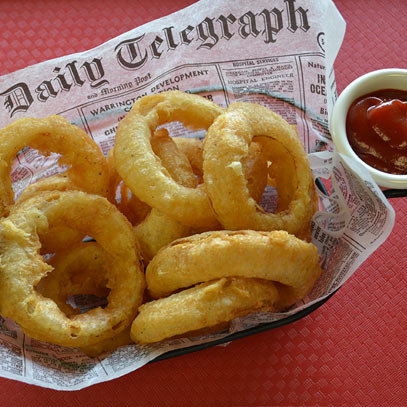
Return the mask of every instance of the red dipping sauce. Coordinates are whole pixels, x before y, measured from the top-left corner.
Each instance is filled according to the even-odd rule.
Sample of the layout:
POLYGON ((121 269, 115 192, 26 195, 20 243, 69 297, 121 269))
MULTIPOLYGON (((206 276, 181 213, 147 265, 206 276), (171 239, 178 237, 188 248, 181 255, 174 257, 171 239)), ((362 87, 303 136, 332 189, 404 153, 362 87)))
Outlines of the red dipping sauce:
POLYGON ((394 174, 407 174, 407 91, 392 89, 383 89, 365 95, 355 100, 351 105, 348 111, 346 123, 346 128, 348 140, 352 148, 359 157, 369 165, 381 171, 394 174))

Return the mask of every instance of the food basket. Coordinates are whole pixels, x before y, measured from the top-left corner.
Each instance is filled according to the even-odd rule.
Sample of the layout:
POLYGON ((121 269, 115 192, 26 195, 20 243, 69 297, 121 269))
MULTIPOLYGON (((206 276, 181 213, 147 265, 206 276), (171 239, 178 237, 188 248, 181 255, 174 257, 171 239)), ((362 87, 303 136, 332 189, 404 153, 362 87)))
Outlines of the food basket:
MULTIPOLYGON (((150 23, 92 50, 34 66, 2 78, 3 97, 7 97, 10 113, 23 116, 59 114, 80 127, 96 140, 106 156, 113 144, 117 123, 129 110, 132 102, 147 94, 158 93, 167 86, 179 84, 179 90, 203 96, 224 107, 236 101, 244 101, 262 104, 281 114, 291 124, 295 125, 308 154, 320 196, 320 210, 314 218, 313 237, 321 255, 321 262, 325 271, 306 300, 284 313, 272 316, 261 313, 234 321, 230 330, 195 338, 178 338, 174 341, 148 346, 129 345, 97 358, 89 358, 78 350, 70 350, 31 339, 23 334, 12 321, 1 318, 1 335, 6 356, 16 359, 15 371, 1 371, 4 377, 59 390, 76 390, 124 375, 148 363, 226 343, 250 335, 283 326, 305 317, 328 301, 370 254, 386 240, 394 223, 394 212, 380 189, 363 170, 345 157, 335 153, 329 135, 327 123, 329 104, 333 103, 334 95, 308 94, 317 81, 320 87, 332 65, 344 34, 344 23, 332 2, 325 1, 318 5, 318 18, 307 35, 286 30, 278 38, 279 56, 270 55, 270 44, 257 42, 255 36, 247 36, 243 47, 238 35, 233 35, 228 60, 216 47, 212 53, 214 64, 208 62, 207 46, 196 49, 185 47, 178 53, 172 49, 171 60, 157 68, 147 63, 135 72, 129 69, 128 56, 138 57, 135 46, 143 37, 162 35, 163 27, 167 34, 186 19, 202 28, 202 21, 209 11, 213 16, 233 14, 246 16, 237 2, 219 1, 215 6, 209 0, 202 0, 195 5, 160 21, 150 23), (64 67, 68 70, 81 67, 85 72, 81 78, 84 86, 73 87, 62 99, 60 95, 39 102, 29 97, 29 86, 34 89, 51 75, 64 67), (374 215, 381 221, 373 231, 366 225, 374 215), (365 199, 369 198, 369 211, 358 216, 365 199), (331 42, 329 53, 325 53, 324 33, 331 42), (260 73, 265 81, 257 86, 250 85, 257 75, 260 83, 260 73), (365 249, 355 249, 352 243, 356 240, 362 242, 365 249), (241 49, 250 50, 251 55, 241 55, 241 49), (273 74, 278 75, 279 80, 274 81, 273 74), (292 44, 292 51, 287 48, 287 44, 292 44), (324 114, 316 114, 319 108, 324 114), (194 6, 201 12, 196 14, 194 6)), ((51 156, 46 168, 39 165, 34 177, 23 177, 18 164, 14 170, 16 191, 20 190, 46 173, 55 173, 51 156)), ((253 1, 244 5, 255 11, 249 15, 264 12, 269 5, 253 1)), ((184 129, 176 123, 171 130, 177 135, 184 134, 184 129)), ((330 75, 326 89, 335 89, 334 77, 330 75)), ((30 168, 31 163, 23 154, 22 167, 30 168)), ((268 194, 272 203, 276 193, 271 189, 268 194)), ((187 136, 202 138, 204 134, 197 132, 187 136)), ((308 2, 309 9, 315 7, 314 3, 308 2)))

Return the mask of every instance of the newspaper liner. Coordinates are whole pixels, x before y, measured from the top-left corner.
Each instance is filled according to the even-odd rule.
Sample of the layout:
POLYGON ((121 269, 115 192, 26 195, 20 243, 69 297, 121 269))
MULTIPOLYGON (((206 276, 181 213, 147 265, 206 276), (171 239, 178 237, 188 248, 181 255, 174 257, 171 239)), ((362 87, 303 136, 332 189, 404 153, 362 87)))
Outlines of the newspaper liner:
MULTIPOLYGON (((174 89, 198 93, 225 107, 235 101, 249 101, 263 104, 278 112, 297 128, 299 136, 307 149, 314 176, 327 181, 328 195, 320 191, 320 210, 314 217, 312 228, 313 243, 318 247, 324 272, 308 297, 284 313, 257 313, 233 321, 228 331, 195 338, 183 338, 146 346, 130 345, 93 359, 76 350, 38 341, 26 336, 13 321, 0 317, 0 376, 58 390, 76 390, 121 376, 137 369, 165 352, 225 338, 232 333, 287 318, 327 297, 340 287, 389 235, 394 223, 394 211, 368 173, 351 160, 334 152, 328 129, 328 118, 336 97, 336 89, 333 64, 343 39, 345 23, 331 0, 276 0, 272 2, 255 0, 243 2, 201 0, 190 7, 132 30, 92 50, 41 63, 4 76, 0 78, 0 114, 2 126, 20 117, 43 117, 53 114, 59 114, 81 127, 96 140, 106 155, 113 145, 117 123, 129 110, 133 102, 144 95, 174 89)), ((27 147, 18 156, 12 170, 13 187, 18 195, 24 187, 40 178, 63 170, 56 165, 57 156, 43 157, 27 147)), ((186 129, 176 124, 171 127, 172 136, 184 135, 186 129)), ((272 203, 273 193, 271 189, 267 199, 272 203)), ((199 133, 188 136, 202 137, 199 133)))

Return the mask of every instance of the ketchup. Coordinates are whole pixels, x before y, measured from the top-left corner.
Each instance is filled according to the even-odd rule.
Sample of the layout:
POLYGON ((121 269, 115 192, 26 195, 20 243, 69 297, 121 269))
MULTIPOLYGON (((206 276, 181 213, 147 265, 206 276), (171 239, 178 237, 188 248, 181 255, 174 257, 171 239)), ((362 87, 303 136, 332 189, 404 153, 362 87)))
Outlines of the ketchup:
POLYGON ((351 104, 347 116, 346 125, 347 137, 352 148, 359 157, 369 165, 381 171, 396 174, 407 174, 407 91, 392 89, 383 89, 365 95, 357 99, 351 104))

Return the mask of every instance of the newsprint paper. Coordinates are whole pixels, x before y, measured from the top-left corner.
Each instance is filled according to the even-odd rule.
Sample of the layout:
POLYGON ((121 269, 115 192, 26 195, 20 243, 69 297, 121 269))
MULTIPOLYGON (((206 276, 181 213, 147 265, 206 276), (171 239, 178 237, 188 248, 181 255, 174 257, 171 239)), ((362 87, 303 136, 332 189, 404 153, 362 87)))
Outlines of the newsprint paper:
MULTIPOLYGON (((129 112, 134 101, 146 95, 174 89, 199 94, 224 107, 235 101, 249 101, 267 106, 283 116, 289 123, 295 125, 308 153, 314 176, 328 185, 328 193, 320 191, 320 210, 314 217, 312 229, 313 241, 318 247, 324 272, 309 296, 286 312, 277 314, 259 313, 233 321, 229 330, 201 337, 171 340, 151 346, 128 345, 96 358, 89 358, 77 349, 69 349, 34 340, 23 334, 16 323, 0 316, 0 376, 58 390, 76 390, 121 376, 141 367, 163 353, 228 336, 232 333, 292 315, 324 298, 339 288, 368 256, 388 237, 394 222, 394 212, 380 190, 367 173, 353 162, 335 153, 328 129, 329 115, 336 98, 336 89, 333 65, 345 33, 345 22, 330 0, 249 0, 242 2, 227 0, 201 0, 189 7, 125 33, 92 50, 44 62, 0 77, 0 119, 2 127, 21 117, 43 117, 56 113, 85 130, 98 144, 106 156, 113 145, 118 122, 129 112)), ((63 170, 56 165, 57 156, 44 157, 28 147, 19 152, 11 172, 13 187, 17 196, 28 185, 45 176, 50 176, 63 170)), ((181 126, 173 125, 171 136, 204 137, 199 133, 189 133, 181 126)), ((273 190, 266 195, 272 202, 273 190)))

